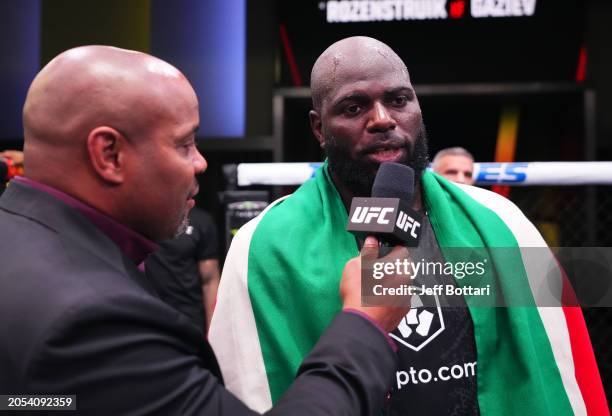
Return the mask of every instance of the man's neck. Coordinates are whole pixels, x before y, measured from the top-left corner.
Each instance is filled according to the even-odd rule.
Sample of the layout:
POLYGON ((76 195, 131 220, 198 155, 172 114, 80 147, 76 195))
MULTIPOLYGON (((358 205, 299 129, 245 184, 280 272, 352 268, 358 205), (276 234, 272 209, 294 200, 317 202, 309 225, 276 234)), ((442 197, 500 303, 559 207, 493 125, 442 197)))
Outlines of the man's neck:
MULTIPOLYGON (((348 188, 344 182, 340 180, 334 172, 330 170, 331 177, 334 184, 340 195, 346 210, 349 211, 352 200, 354 196, 353 192, 348 188)), ((421 184, 419 180, 415 185, 415 190, 414 197, 411 203, 411 208, 416 211, 420 211, 423 207, 422 200, 421 184)))
POLYGON ((99 229, 121 249, 125 252, 125 254, 137 264, 141 263, 149 253, 157 249, 157 244, 147 238, 124 224, 114 217, 83 200, 76 195, 54 187, 48 183, 44 183, 36 180, 30 177, 22 177, 18 176, 13 180, 20 184, 48 194, 77 211, 91 222, 99 229))

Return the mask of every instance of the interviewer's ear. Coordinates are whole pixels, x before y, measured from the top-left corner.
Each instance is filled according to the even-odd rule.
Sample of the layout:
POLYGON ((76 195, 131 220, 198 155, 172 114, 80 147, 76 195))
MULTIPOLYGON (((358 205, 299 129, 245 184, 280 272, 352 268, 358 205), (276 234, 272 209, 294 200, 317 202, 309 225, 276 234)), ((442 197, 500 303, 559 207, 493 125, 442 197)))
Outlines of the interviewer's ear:
POLYGON ((87 138, 87 149, 92 167, 102 180, 115 184, 123 184, 125 171, 124 164, 124 154, 126 139, 121 133, 112 127, 105 126, 101 126, 93 129, 89 134, 87 138))
POLYGON ((320 116, 314 109, 309 112, 309 117, 311 129, 316 138, 319 142, 321 148, 324 148, 325 142, 325 138, 322 132, 322 124, 320 116))

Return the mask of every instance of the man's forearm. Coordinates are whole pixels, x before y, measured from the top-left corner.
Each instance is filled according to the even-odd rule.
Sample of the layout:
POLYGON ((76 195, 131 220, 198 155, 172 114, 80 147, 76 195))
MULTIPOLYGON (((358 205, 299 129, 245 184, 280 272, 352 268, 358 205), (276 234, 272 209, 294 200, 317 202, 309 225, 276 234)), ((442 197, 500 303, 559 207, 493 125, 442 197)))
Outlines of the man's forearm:
POLYGON ((218 260, 215 259, 201 260, 198 265, 202 284, 202 292, 203 306, 206 318, 206 332, 208 330, 214 309, 220 278, 219 266, 218 265, 218 260))

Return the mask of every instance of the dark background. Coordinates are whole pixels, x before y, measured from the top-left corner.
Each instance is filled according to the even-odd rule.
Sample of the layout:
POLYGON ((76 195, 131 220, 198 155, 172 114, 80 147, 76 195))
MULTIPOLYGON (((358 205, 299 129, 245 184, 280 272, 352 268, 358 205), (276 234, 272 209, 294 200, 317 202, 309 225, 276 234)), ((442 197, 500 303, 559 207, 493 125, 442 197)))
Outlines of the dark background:
MULTIPOLYGON (((325 9, 321 10, 315 1, 279 2, 279 22, 285 24, 303 81, 308 86, 311 67, 318 55, 332 43, 347 36, 364 35, 375 37, 385 42, 402 57, 409 69, 414 82, 419 84, 446 83, 535 81, 574 81, 579 48, 583 42, 585 2, 578 0, 563 0, 559 1, 538 1, 534 15, 529 17, 493 18, 472 18, 469 13, 469 0, 464 17, 432 20, 338 23, 326 23, 325 9)), ((288 71, 283 71, 281 85, 292 85, 288 71)))

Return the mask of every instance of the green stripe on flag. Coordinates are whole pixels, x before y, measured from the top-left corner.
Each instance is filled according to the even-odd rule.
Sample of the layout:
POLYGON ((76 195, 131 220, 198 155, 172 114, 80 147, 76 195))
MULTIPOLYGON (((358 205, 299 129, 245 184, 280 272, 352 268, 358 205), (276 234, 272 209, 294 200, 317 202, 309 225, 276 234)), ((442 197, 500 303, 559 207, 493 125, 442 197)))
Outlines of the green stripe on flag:
POLYGON ((332 185, 326 170, 318 169, 314 180, 309 180, 290 197, 270 210, 262 219, 252 237, 249 256, 248 273, 248 284, 273 403, 277 401, 294 379, 298 368, 305 355, 311 350, 321 334, 342 307, 338 290, 344 263, 359 253, 353 236, 344 230, 347 222, 347 213, 336 190, 332 185))

